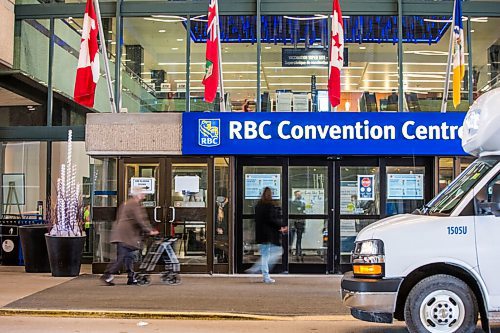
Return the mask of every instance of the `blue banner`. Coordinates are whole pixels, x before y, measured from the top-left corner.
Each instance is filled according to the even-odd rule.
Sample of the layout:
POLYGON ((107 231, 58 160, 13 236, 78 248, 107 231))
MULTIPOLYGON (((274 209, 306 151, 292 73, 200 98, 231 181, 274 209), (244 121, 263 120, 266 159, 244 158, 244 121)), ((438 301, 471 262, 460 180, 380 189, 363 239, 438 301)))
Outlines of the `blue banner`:
POLYGON ((375 113, 334 112, 328 113, 301 113, 283 112, 239 113, 233 112, 221 113, 192 113, 183 113, 183 141, 182 151, 184 155, 387 155, 441 155, 445 156, 466 155, 461 146, 462 124, 466 113, 438 113, 434 112, 406 113, 381 112, 375 113))

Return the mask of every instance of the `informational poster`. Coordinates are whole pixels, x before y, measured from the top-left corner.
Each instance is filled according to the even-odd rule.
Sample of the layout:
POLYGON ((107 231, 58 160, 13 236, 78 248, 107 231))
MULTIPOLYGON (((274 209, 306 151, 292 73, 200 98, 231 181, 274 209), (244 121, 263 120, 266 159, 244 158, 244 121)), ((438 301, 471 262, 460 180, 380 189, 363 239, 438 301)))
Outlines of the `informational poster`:
POLYGON ((361 201, 374 200, 374 175, 358 175, 357 178, 358 179, 357 184, 357 190, 358 200, 361 201))
POLYGON ((387 174, 387 200, 424 200, 424 193, 423 174, 387 174))
POLYGON ((131 188, 141 188, 145 194, 154 194, 155 192, 155 178, 147 177, 132 177, 131 180, 131 188))
POLYGON ((200 192, 200 177, 196 175, 194 176, 175 176, 174 179, 174 186, 175 192, 184 193, 196 193, 200 192))
POLYGON ((340 214, 357 214, 356 210, 357 196, 357 181, 341 181, 340 194, 340 214))
POLYGON ((309 110, 308 95, 306 94, 294 94, 293 97, 293 112, 308 112, 309 110))
POLYGON ((269 187, 273 192, 272 198, 277 200, 281 199, 281 174, 245 174, 245 199, 260 199, 264 188, 269 187))
POLYGON ((305 205, 304 214, 325 214, 325 198, 324 189, 306 188, 292 188, 292 192, 291 203, 295 198, 295 192, 300 191, 302 199, 305 205))
POLYGON ((278 93, 277 96, 277 100, 276 111, 281 112, 290 112, 292 109, 292 105, 293 93, 278 93))

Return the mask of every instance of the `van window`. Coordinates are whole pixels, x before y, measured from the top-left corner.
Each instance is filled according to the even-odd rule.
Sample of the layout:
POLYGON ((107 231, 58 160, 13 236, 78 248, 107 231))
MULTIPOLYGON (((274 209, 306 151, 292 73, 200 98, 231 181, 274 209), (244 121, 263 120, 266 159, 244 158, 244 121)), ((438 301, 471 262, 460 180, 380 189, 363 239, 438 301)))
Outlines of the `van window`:
POLYGON ((478 192, 474 199, 475 216, 496 215, 500 214, 498 211, 500 207, 500 172, 496 177, 483 188, 478 192))
POLYGON ((460 202, 464 195, 468 193, 481 179, 485 174, 489 172, 494 165, 499 162, 497 158, 480 158, 474 162, 449 185, 428 204, 424 207, 423 214, 448 216, 450 214, 460 202))

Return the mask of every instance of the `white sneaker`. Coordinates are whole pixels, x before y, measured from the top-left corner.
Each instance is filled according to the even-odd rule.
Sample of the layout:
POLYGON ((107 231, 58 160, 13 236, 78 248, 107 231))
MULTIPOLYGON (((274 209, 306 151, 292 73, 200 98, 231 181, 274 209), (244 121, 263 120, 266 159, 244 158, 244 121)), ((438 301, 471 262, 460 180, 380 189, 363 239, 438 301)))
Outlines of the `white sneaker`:
POLYGON ((276 282, 275 280, 271 278, 266 278, 268 279, 264 279, 263 282, 267 284, 272 284, 276 282))

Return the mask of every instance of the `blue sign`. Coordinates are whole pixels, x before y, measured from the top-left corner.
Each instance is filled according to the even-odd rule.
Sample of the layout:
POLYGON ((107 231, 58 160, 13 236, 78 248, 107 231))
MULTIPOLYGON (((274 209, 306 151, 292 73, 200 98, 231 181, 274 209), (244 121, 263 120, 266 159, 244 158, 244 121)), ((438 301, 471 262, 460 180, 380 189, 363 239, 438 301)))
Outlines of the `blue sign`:
POLYGON ((198 145, 202 147, 217 147, 220 143, 220 119, 198 119, 198 145))
POLYGON ((466 155, 461 146, 462 124, 466 113, 408 112, 403 113, 387 112, 370 113, 348 112, 306 113, 279 112, 241 113, 232 112, 208 113, 183 113, 183 144, 182 151, 184 155, 386 155, 441 155, 445 156, 466 155))

